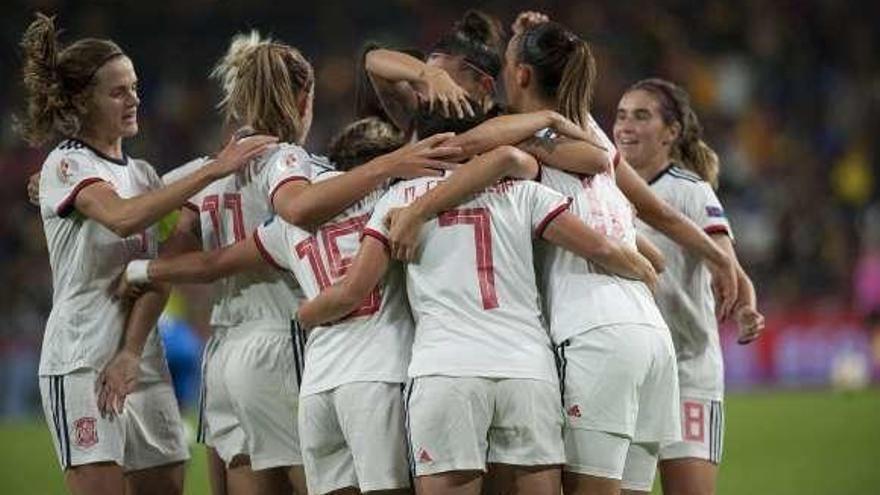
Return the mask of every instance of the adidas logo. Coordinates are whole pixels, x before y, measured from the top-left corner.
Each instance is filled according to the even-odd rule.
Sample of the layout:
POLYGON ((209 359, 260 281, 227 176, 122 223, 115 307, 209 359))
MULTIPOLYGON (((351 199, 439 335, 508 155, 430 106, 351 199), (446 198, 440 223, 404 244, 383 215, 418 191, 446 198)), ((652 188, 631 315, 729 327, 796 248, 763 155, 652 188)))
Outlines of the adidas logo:
POLYGON ((418 461, 420 464, 433 462, 432 458, 429 454, 424 448, 420 448, 418 456, 418 461))

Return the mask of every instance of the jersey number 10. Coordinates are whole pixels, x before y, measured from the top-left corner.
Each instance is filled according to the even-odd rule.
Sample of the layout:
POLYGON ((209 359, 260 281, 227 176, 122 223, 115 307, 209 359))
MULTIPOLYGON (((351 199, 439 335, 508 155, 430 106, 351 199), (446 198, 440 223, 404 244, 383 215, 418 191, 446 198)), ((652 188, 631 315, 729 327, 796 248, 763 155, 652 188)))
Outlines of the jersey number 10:
MULTIPOLYGON (((333 280, 337 280, 343 277, 352 263, 354 254, 344 255, 339 248, 338 239, 346 235, 360 235, 370 216, 365 214, 339 222, 322 226, 317 234, 297 243, 294 247, 295 253, 299 259, 306 259, 321 291, 331 286, 333 280), (319 235, 326 255, 326 264, 322 258, 318 240, 319 235)), ((372 290, 358 308, 347 317, 367 316, 375 313, 380 309, 381 301, 381 296, 378 287, 372 290)))

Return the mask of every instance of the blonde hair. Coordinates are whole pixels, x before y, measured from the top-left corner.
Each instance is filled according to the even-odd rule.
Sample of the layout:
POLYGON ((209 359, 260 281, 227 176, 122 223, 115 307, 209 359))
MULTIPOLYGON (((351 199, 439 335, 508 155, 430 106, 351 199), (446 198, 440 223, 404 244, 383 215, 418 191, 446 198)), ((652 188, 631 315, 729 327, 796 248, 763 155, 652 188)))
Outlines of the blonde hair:
POLYGON ((262 39, 257 30, 234 36, 226 54, 212 71, 211 76, 220 81, 224 95, 218 106, 224 111, 228 119, 251 126, 255 131, 276 136, 283 141, 300 142, 305 138, 305 126, 298 105, 299 99, 310 92, 315 84, 312 66, 296 48, 268 39, 262 39))
POLYGON ((125 56, 122 50, 115 42, 105 39, 86 38, 79 40, 64 48, 58 43, 54 18, 38 13, 25 32, 20 43, 24 55, 23 82, 27 95, 27 113, 24 119, 17 123, 17 129, 30 144, 38 147, 58 135, 73 136, 80 132, 83 124, 82 107, 94 84, 95 74, 104 64, 118 56, 125 56))
POLYGON ((691 105, 689 96, 683 88, 669 81, 658 78, 652 78, 638 81, 626 91, 643 90, 654 96, 660 107, 661 116, 665 125, 669 126, 677 123, 680 127, 680 132, 678 137, 671 147, 669 155, 684 167, 694 172, 717 189, 720 170, 720 165, 718 157, 714 150, 703 140, 703 129, 691 105))

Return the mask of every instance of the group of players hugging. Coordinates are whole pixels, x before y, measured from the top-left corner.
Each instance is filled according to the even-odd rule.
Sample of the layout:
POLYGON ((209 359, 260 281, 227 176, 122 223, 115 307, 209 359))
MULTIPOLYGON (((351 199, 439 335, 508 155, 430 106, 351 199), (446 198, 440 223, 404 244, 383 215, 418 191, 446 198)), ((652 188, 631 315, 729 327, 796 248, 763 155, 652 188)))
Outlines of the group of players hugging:
POLYGON ((611 140, 589 113, 597 71, 589 43, 562 25, 532 11, 517 15, 508 38, 498 19, 470 10, 424 54, 369 45, 358 64, 357 119, 332 139, 325 159, 303 149, 313 119, 314 71, 295 47, 253 33, 236 36, 213 70, 232 137, 220 152, 188 162, 161 178, 147 162, 125 155, 121 141, 137 135, 139 98, 134 63, 114 41, 90 37, 61 46, 53 18, 38 14, 22 38, 27 106, 20 131, 32 145, 55 145, 29 186, 41 211, 55 291, 42 347, 39 380, 45 414, 68 489, 75 494, 181 493, 188 447, 156 323, 174 283, 213 283, 212 335, 204 347, 198 437, 207 447, 213 494, 399 493, 438 494, 609 494, 650 492, 658 465, 665 494, 713 494, 723 438, 723 368, 717 321, 730 317, 738 325, 741 344, 755 339, 763 328, 753 286, 735 258, 732 229, 716 196, 718 157, 702 140, 702 129, 683 88, 657 77, 634 82, 620 97, 611 140), (178 211, 171 233, 161 234, 158 222, 178 211))

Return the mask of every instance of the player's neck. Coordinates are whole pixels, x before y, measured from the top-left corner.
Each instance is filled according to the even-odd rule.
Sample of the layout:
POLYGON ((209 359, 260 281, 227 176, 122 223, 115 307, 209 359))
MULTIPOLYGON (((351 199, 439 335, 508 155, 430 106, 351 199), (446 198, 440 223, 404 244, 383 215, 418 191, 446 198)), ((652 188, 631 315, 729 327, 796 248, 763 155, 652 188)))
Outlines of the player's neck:
POLYGON ((123 156, 121 144, 122 140, 121 137, 110 137, 97 132, 92 131, 88 129, 84 129, 75 137, 84 142, 99 152, 109 157, 121 160, 123 156))
POLYGON ((554 100, 536 96, 531 94, 527 94, 523 98, 516 110, 522 113, 526 113, 544 110, 557 110, 554 100))
POLYGON ((641 163, 635 163, 630 160, 630 164, 645 181, 650 182, 666 169, 671 163, 669 156, 664 154, 658 154, 641 163))

